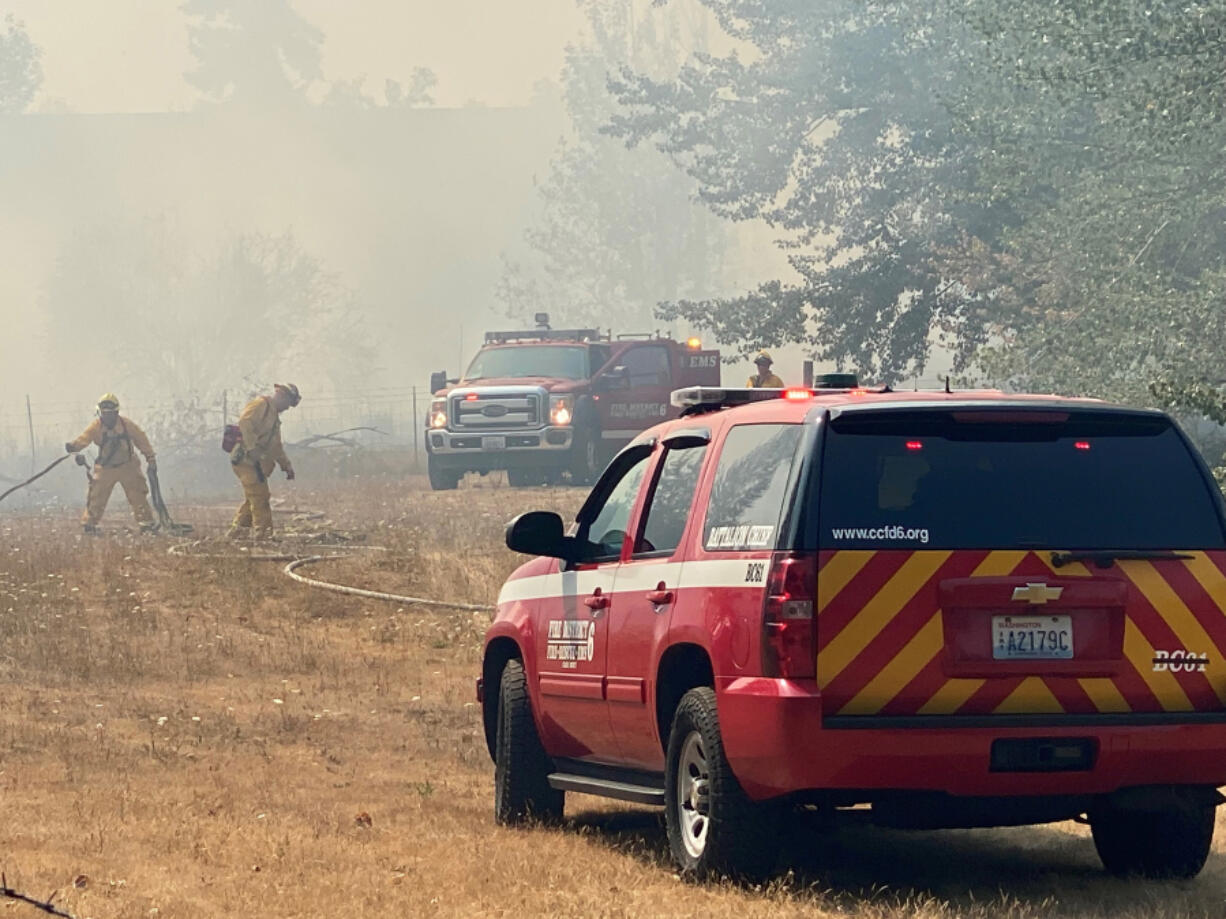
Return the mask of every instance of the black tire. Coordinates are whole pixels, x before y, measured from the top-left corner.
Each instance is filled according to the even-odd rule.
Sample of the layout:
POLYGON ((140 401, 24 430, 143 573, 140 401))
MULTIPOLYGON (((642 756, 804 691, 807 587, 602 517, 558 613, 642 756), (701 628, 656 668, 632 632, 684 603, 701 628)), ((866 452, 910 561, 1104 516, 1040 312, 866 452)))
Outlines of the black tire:
POLYGON ((594 482, 602 470, 601 453, 602 445, 599 431, 592 426, 585 426, 575 431, 572 445, 569 472, 572 483, 578 485, 586 485, 594 482))
POLYGON ((533 718, 527 682, 521 661, 513 659, 507 662, 501 674, 495 750, 495 820, 501 825, 517 825, 532 819, 548 822, 560 821, 564 808, 564 792, 550 787, 546 778, 552 770, 552 764, 540 741, 533 718))
POLYGON ((463 474, 462 471, 446 469, 437 464, 433 457, 429 455, 427 463, 429 480, 432 490, 439 491, 456 489, 463 474))
POLYGON ((775 808, 751 801, 742 789, 724 755, 714 690, 706 686, 686 692, 675 714, 669 739, 666 768, 666 825, 671 852, 683 876, 698 879, 726 877, 755 881, 767 878, 775 865, 779 842, 769 823, 775 808), (694 768, 694 743, 699 745, 705 767, 694 768), (681 788, 684 783, 691 787, 688 793, 681 788))
POLYGON ((1188 803, 1184 806, 1152 811, 1109 808, 1090 814, 1091 829, 1096 849, 1106 870, 1114 875, 1138 875, 1151 878, 1192 878, 1203 869, 1211 845, 1215 824, 1215 809, 1213 804, 1188 803))

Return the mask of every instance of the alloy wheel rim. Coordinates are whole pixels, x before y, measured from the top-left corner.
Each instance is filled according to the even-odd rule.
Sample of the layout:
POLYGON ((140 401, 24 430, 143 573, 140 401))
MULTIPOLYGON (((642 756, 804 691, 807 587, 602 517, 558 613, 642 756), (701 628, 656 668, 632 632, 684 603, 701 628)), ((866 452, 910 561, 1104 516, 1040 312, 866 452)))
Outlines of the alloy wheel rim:
POLYGON ((685 739, 680 752, 677 773, 677 814, 683 842, 688 854, 695 859, 700 858, 704 852, 709 825, 710 778, 704 746, 700 734, 693 730, 685 739))

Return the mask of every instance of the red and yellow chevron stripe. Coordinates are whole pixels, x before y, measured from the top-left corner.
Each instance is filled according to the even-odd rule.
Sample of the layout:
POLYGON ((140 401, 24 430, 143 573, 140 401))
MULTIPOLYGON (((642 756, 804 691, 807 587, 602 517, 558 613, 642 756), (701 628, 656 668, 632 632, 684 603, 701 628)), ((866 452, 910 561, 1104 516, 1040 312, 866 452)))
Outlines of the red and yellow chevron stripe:
POLYGON ((1219 711, 1226 705, 1226 553, 1187 552, 1188 560, 1121 560, 1108 570, 1092 570, 1077 562, 1054 570, 1048 553, 1021 551, 854 551, 823 552, 818 580, 818 676, 827 715, 936 715, 1141 713, 1219 711), (1036 662, 1032 672, 970 678, 950 676, 939 590, 944 580, 1007 576, 1047 579, 1093 578, 1126 582, 1128 599, 1124 612, 1122 657, 1115 675, 1090 677, 1045 673, 1043 662, 1036 662), (1205 670, 1154 668, 1156 653, 1179 649, 1209 658, 1205 670))

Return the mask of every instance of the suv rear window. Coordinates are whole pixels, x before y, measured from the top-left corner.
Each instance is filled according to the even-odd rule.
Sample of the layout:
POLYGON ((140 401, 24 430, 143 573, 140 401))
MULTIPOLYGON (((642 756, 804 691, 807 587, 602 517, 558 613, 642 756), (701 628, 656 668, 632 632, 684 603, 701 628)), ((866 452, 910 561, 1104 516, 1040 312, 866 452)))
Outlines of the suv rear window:
POLYGON ((1168 419, 1155 415, 1120 412, 863 411, 833 419, 825 438, 819 504, 819 545, 823 548, 965 548, 1140 549, 1221 548, 1225 542, 1216 498, 1183 438, 1168 419))
POLYGON ((706 515, 703 546, 708 550, 741 550, 774 548, 786 490, 802 430, 799 424, 757 424, 736 426, 730 429, 722 445, 706 515))

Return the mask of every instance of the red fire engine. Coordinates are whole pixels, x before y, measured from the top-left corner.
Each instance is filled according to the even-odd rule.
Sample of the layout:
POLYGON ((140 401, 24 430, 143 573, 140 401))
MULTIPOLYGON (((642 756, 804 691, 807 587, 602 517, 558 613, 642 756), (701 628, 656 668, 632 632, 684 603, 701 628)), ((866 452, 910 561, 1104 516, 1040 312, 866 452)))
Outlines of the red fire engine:
POLYGON ((558 482, 567 474, 573 482, 586 483, 595 478, 610 457, 644 429, 678 414, 668 398, 676 387, 720 384, 719 351, 703 349, 697 339, 681 342, 656 335, 607 335, 593 329, 550 329, 547 314, 538 314, 535 330, 486 332, 484 344, 460 379, 448 381, 444 372, 434 373, 430 386, 435 395, 427 419, 426 439, 430 482, 434 490, 455 488, 465 473, 507 470, 512 486, 558 482))

